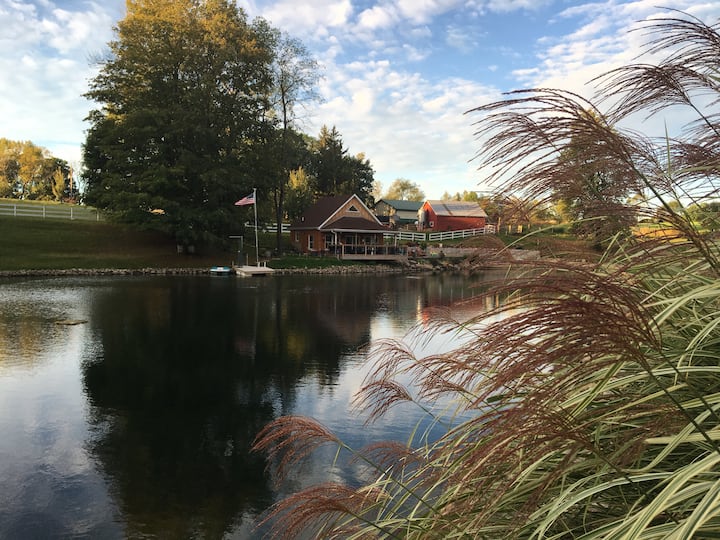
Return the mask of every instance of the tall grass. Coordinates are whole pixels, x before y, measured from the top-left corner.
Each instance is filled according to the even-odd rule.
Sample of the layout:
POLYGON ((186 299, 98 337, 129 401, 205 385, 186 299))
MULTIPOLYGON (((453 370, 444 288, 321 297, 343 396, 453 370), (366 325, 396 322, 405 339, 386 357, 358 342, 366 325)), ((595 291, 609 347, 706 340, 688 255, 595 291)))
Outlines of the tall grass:
MULTIPOLYGON (((604 113, 596 104, 561 90, 531 90, 512 93, 506 100, 474 109, 483 144, 477 159, 495 170, 492 176, 500 189, 535 199, 545 197, 574 174, 557 160, 565 150, 585 140, 588 160, 610 170, 626 189, 645 195, 654 215, 660 213, 674 237, 618 236, 598 263, 528 262, 520 276, 499 284, 487 294, 509 294, 508 302, 467 322, 437 316, 428 332, 452 332, 463 326, 476 332, 476 338, 446 354, 417 356, 407 343, 381 342, 374 345, 375 368, 357 399, 371 421, 399 402, 410 402, 430 412, 429 404, 451 398, 464 419, 435 441, 419 441, 413 446, 390 442, 352 452, 375 471, 374 480, 358 489, 336 484, 315 486, 278 503, 270 516, 277 537, 294 537, 305 531, 325 538, 575 538, 720 538, 720 257, 715 233, 701 232, 683 210, 670 201, 701 203, 717 196, 720 137, 718 118, 720 43, 718 28, 674 11, 648 24, 649 52, 666 54, 659 65, 639 64, 616 70, 601 78, 598 103, 613 103, 604 113), (635 112, 657 113, 679 103, 697 114, 682 138, 656 141, 618 127, 618 121, 635 112), (415 389, 405 388, 399 381, 411 376, 415 389)), ((270 463, 283 469, 296 467, 311 450, 326 444, 346 448, 331 432, 309 420, 295 417, 278 419, 260 432, 255 449, 270 452, 270 463)), ((645 211, 629 204, 607 209, 631 216, 645 211)))

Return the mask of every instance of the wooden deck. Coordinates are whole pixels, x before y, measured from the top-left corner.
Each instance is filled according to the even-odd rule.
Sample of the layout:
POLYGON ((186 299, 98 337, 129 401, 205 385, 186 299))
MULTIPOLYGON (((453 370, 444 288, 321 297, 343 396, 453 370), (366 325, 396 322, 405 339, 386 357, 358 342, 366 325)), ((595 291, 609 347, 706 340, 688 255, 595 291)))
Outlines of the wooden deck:
POLYGON ((340 256, 340 259, 344 260, 367 261, 381 261, 402 262, 406 262, 408 258, 407 254, 380 254, 376 253, 360 254, 351 254, 345 253, 340 256))
POLYGON ((357 245, 349 244, 333 245, 323 253, 315 252, 316 255, 334 257, 342 260, 357 261, 379 261, 402 262, 407 261, 408 257, 406 248, 391 245, 375 244, 361 244, 357 245))

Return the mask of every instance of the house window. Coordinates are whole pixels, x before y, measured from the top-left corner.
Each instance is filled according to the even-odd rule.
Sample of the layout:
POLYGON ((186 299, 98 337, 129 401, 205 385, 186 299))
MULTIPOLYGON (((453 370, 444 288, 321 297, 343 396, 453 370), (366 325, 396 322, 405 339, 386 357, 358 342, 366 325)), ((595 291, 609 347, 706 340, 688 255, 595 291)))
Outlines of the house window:
POLYGON ((300 238, 299 231, 295 231, 294 236, 295 242, 299 242, 300 240, 300 238))
POLYGON ((313 250, 314 248, 314 237, 313 235, 309 235, 308 238, 308 248, 309 250, 313 250))
POLYGON ((348 209, 349 212, 359 212, 359 211, 355 205, 353 203, 348 209))
POLYGON ((434 221, 429 221, 429 226, 430 228, 434 227, 434 221))

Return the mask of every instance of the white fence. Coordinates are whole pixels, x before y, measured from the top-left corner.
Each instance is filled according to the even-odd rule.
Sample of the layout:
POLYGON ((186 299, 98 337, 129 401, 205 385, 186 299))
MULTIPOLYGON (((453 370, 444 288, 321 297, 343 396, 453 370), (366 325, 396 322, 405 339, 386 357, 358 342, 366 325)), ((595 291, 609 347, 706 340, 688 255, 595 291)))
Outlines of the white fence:
MULTIPOLYGON (((276 232, 277 228, 277 223, 258 223, 258 230, 265 233, 272 232, 276 232)), ((281 230, 282 234, 290 234, 290 223, 281 223, 281 230)), ((251 229, 255 229, 255 224, 250 222, 246 222, 244 226, 251 229)))
POLYGON ((88 207, 72 205, 52 205, 13 203, 0 203, 0 216, 25 217, 31 217, 47 219, 91 220, 98 221, 103 219, 98 210, 88 207))
POLYGON ((489 234, 495 234, 496 230, 494 225, 488 225, 482 228, 461 230, 452 231, 436 232, 428 233, 427 238, 428 241, 440 241, 454 239, 458 239, 480 235, 489 234))
POLYGON ((386 239, 391 239, 396 238, 400 240, 415 242, 434 242, 453 239, 460 239, 474 236, 497 233, 495 225, 488 225, 483 228, 438 232, 430 232, 430 233, 406 231, 400 231, 390 234, 386 234, 386 239))
MULTIPOLYGON (((433 241, 431 242, 453 239, 458 239, 487 234, 496 234, 496 227, 493 225, 488 225, 483 228, 428 233, 411 231, 396 231, 384 234, 387 241, 396 239, 402 241, 420 242, 433 241)), ((258 224, 259 230, 263 232, 276 232, 276 223, 258 224)), ((290 223, 283 223, 281 226, 283 234, 289 234, 290 230, 290 223)), ((254 228, 254 224, 246 221, 245 226, 249 228, 254 228)))

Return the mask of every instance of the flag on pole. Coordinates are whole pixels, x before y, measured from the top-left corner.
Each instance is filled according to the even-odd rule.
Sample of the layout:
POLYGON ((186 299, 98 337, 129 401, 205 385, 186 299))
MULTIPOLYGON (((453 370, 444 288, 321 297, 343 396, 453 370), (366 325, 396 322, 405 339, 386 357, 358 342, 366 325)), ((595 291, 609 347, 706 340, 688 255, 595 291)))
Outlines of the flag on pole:
POLYGON ((238 206, 242 206, 255 204, 255 194, 254 192, 250 194, 241 199, 234 203, 234 205, 238 206))

